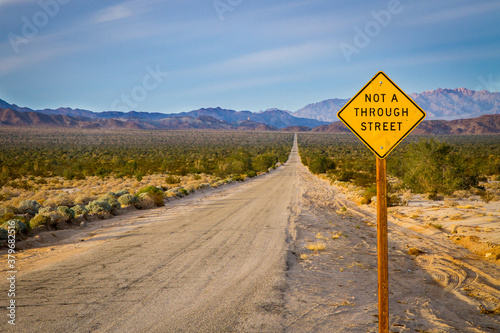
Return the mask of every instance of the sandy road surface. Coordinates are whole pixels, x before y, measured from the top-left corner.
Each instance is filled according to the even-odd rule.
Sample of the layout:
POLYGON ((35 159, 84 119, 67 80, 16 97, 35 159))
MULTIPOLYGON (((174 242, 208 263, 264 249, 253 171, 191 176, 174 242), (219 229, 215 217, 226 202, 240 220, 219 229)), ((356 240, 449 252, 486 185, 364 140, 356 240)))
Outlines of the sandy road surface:
MULTIPOLYGON (((288 163, 277 171, 238 187, 224 198, 208 200, 183 209, 171 209, 150 218, 151 223, 121 234, 60 261, 30 270, 20 270, 17 277, 17 313, 16 332, 181 332, 280 331, 282 326, 284 275, 286 268, 286 232, 293 203, 297 193, 296 174, 299 159, 295 149, 288 163)), ((5 308, 0 323, 0 331, 6 331, 5 308)), ((2 292, 8 289, 4 278, 0 284, 2 292)))

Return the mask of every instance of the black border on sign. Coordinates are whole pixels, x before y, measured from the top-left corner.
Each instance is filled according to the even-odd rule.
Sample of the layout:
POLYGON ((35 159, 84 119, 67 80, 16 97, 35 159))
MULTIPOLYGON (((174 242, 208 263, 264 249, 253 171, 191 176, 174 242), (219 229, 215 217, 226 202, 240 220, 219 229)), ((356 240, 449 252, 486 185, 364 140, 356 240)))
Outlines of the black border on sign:
POLYGON ((371 151, 381 159, 385 159, 390 152, 416 127, 426 116, 425 111, 421 108, 402 90, 382 71, 379 71, 360 91, 343 106, 341 110, 338 111, 337 115, 340 120, 363 142, 371 151), (367 143, 347 122, 341 117, 341 113, 349 106, 351 102, 355 100, 375 79, 380 73, 399 90, 418 110, 422 112, 422 116, 402 137, 383 155, 378 154, 376 150, 367 143))

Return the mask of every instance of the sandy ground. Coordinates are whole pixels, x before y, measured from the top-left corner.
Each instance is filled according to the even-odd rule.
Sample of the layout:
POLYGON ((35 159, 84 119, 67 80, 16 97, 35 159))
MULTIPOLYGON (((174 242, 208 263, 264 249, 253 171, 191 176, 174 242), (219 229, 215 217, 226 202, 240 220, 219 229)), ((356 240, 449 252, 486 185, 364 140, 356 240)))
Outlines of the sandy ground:
MULTIPOLYGON (((22 247, 30 248, 17 254, 17 325, 14 330, 3 318, 0 322, 0 331, 39 332, 284 332, 377 332, 377 294, 376 222, 374 208, 359 206, 349 199, 350 194, 312 175, 301 165, 295 152, 287 165, 259 179, 198 192, 180 200, 168 202, 166 207, 143 211, 131 210, 111 219, 89 222, 89 227, 40 233, 37 238, 18 243, 22 247), (324 245, 324 250, 308 250, 307 245, 324 245)), ((457 213, 438 210, 415 197, 409 206, 390 209, 389 226, 390 332, 496 332, 500 330, 500 269, 491 255, 472 253, 452 240, 469 232, 487 235, 485 240, 494 241, 498 235, 494 221, 484 230, 464 225, 467 219, 458 220, 460 227, 443 218, 457 213), (442 224, 443 228, 429 227, 429 222, 442 224), (443 213, 441 220, 430 220, 443 213)), ((0 291, 5 294, 6 256, 0 262, 0 291)), ((476 203, 477 208, 447 207, 467 212, 490 207, 476 203)), ((482 217, 495 219, 494 207, 482 217)), ((0 315, 5 318, 4 306, 0 315)))
MULTIPOLYGON (((302 191, 298 214, 294 220, 296 233, 294 238, 292 254, 289 259, 290 268, 287 274, 289 288, 285 298, 287 307, 286 332, 376 332, 378 323, 377 286, 376 210, 367 206, 359 206, 347 198, 352 194, 310 174, 302 165, 299 169, 299 187, 302 191), (325 244, 325 250, 316 252, 305 247, 309 244, 319 243, 325 244)), ((430 226, 425 221, 438 212, 444 216, 453 212, 437 210, 433 207, 423 208, 429 203, 415 200, 408 207, 390 208, 389 226, 390 332, 496 332, 500 330, 500 268, 490 259, 472 253, 466 249, 453 243, 446 222, 441 230, 430 226), (420 219, 405 217, 413 215, 412 210, 418 210, 420 219)), ((491 240, 499 235, 493 231, 488 231, 491 240)), ((465 228, 457 232, 470 232, 465 228)))

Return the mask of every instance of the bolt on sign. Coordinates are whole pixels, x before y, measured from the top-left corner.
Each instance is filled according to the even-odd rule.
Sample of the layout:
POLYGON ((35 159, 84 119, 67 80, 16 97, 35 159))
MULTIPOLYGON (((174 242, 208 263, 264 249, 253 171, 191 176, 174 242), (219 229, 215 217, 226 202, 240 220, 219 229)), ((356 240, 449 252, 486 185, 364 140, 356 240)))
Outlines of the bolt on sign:
POLYGON ((384 159, 426 116, 425 112, 383 72, 378 72, 338 113, 339 119, 373 152, 380 158, 384 159))

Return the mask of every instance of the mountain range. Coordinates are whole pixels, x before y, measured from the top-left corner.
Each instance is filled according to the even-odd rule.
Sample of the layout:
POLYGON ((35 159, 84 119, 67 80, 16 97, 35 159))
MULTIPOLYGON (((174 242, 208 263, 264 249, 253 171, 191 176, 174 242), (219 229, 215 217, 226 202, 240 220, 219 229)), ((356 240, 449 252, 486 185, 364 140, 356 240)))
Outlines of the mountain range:
MULTIPOLYGON (((471 118, 478 117, 485 114, 500 114, 500 93, 496 92, 470 90, 465 88, 449 89, 441 89, 418 93, 414 93, 409 96, 426 112, 428 120, 436 119, 449 120, 471 118)), ((339 120, 336 115, 339 110, 350 100, 348 99, 330 99, 320 102, 307 105, 291 114, 297 117, 309 118, 329 122, 333 122, 339 120)))
MULTIPOLYGON (((446 120, 424 120, 410 133, 416 135, 455 135, 459 134, 466 135, 495 134, 500 134, 500 114, 496 114, 492 115, 483 115, 476 118, 460 119, 448 121, 446 120)), ((324 133, 343 134, 351 132, 342 122, 338 121, 330 124, 317 127, 312 129, 311 132, 324 133)))
MULTIPOLYGON (((308 105, 294 112, 276 109, 270 109, 258 112, 229 110, 218 107, 214 108, 206 108, 174 114, 132 111, 128 112, 114 111, 95 112, 87 110, 67 108, 35 110, 9 103, 0 99, 0 126, 31 126, 84 128, 137 129, 219 129, 267 131, 272 130, 299 131, 307 131, 311 129, 316 132, 344 133, 348 129, 338 121, 336 114, 348 101, 348 99, 331 99, 308 105)), ((456 89, 440 89, 409 95, 427 114, 427 118, 415 131, 421 134, 436 134, 467 133, 474 130, 480 133, 497 133, 498 124, 495 117, 486 119, 492 124, 484 125, 484 117, 475 125, 465 125, 476 120, 467 121, 464 118, 476 118, 486 114, 491 115, 500 115, 500 93, 493 93, 486 91, 475 91, 462 88, 456 89), (462 122, 450 122, 445 120, 464 119, 462 122)))

